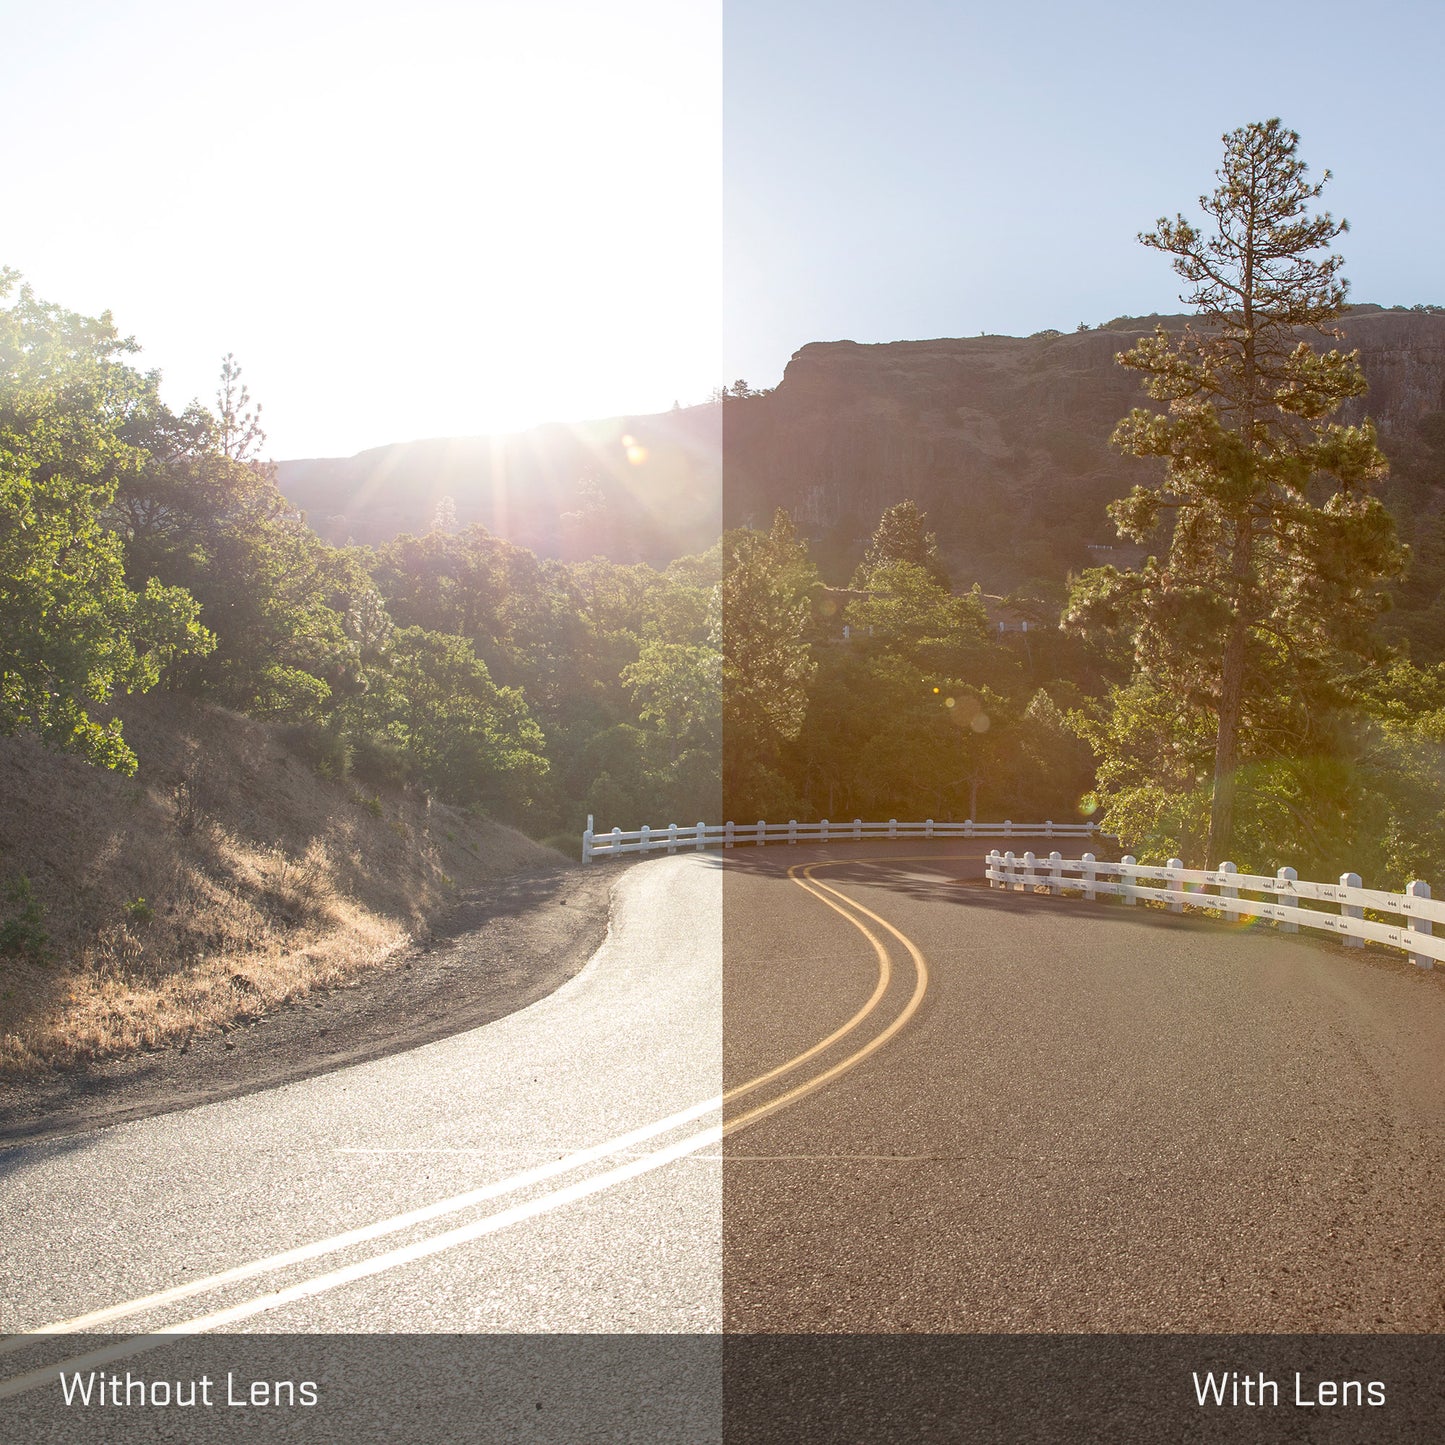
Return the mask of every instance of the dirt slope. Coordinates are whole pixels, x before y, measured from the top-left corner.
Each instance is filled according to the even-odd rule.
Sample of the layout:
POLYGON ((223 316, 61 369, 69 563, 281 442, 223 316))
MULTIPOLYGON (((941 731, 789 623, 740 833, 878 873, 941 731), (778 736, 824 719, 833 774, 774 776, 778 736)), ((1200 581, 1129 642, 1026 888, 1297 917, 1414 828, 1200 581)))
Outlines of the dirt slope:
POLYGON ((286 746, 278 728, 166 694, 130 702, 123 713, 127 738, 141 759, 136 777, 123 778, 47 752, 26 738, 0 738, 0 938, 9 923, 10 951, 0 956, 0 1078, 29 1076, 199 1036, 383 967, 411 941, 424 938, 461 893, 511 874, 556 866, 559 856, 515 832, 409 794, 375 795, 351 782, 326 782, 286 746))

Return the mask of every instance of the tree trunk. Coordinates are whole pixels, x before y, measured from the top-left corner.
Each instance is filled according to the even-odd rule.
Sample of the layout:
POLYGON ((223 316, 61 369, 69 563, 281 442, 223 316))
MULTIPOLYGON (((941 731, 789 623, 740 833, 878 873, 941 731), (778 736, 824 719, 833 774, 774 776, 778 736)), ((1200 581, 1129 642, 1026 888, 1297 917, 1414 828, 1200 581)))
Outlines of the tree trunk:
POLYGON ((1204 866, 1213 868, 1228 857, 1233 847, 1239 731, 1241 722, 1247 654, 1249 620, 1246 604, 1252 558, 1251 519, 1247 513, 1237 524, 1232 561, 1233 618, 1228 631, 1221 663, 1220 697, 1209 832, 1205 850, 1204 866))

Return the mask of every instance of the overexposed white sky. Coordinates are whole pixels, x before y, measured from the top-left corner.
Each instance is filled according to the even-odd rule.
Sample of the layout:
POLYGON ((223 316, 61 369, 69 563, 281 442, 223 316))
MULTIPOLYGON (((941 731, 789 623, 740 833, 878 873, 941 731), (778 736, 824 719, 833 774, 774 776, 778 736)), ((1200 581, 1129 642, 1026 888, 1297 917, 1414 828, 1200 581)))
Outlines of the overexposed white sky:
POLYGON ((222 354, 233 350, 262 412, 274 456, 336 455, 415 436, 480 433, 699 401, 720 381, 721 131, 721 0, 418 0, 262 1, 244 6, 176 0, 0 0, 8 65, 0 102, 7 198, 0 216, 0 263, 18 269, 43 297, 91 315, 105 309, 142 344, 141 364, 162 370, 167 401, 212 400, 222 354))

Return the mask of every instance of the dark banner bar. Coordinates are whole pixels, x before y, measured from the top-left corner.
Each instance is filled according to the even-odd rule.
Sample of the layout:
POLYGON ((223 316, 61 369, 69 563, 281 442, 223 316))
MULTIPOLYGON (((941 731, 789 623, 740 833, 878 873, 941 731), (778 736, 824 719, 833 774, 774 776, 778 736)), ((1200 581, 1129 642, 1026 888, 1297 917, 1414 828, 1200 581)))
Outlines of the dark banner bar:
POLYGON ((726 1445, 776 1445, 801 1441, 859 1445, 887 1442, 995 1442, 1001 1445, 1210 1441, 1289 1441, 1392 1442, 1439 1439, 1445 1431, 1445 1350, 1440 1336, 1281 1336, 1017 1335, 729 1336, 723 1353, 726 1445))
POLYGON ((947 1442, 1424 1441, 1445 1433, 1445 1349, 1440 1336, 767 1336, 406 1336, 206 1335, 141 1342, 132 1337, 69 1336, 6 1345, 0 1368, 0 1440, 115 1445, 141 1440, 347 1442, 564 1442, 769 1445, 797 1442, 947 1442), (59 1377, 37 1375, 64 1362, 59 1377))

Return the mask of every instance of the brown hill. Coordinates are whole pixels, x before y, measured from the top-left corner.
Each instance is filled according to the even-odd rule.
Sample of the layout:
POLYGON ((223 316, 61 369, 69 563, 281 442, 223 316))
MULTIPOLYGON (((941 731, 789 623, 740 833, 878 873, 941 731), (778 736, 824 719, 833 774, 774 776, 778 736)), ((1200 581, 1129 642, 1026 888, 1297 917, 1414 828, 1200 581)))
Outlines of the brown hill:
MULTIPOLYGON (((659 563, 712 545, 721 525, 764 524, 781 505, 814 537, 829 581, 845 582, 883 508, 909 497, 928 511, 956 580, 1005 592, 1032 578, 1061 580, 1067 570, 1096 563, 1115 539, 1104 507, 1146 474, 1141 463, 1110 450, 1107 438, 1128 409, 1146 403, 1137 374, 1116 365, 1115 356, 1160 323, 1177 329, 1186 317, 1120 318, 1090 331, 869 344, 844 341, 808 344, 795 354, 774 391, 658 415, 542 427, 516 435, 403 443, 341 459, 282 462, 280 487, 328 540, 372 542, 430 527, 443 497, 453 498, 458 523, 474 522, 548 556, 604 555, 659 563), (720 484, 718 463, 720 410, 724 464, 720 484)), ((1437 509, 1445 488, 1445 313, 1361 305, 1346 316, 1343 346, 1360 350, 1371 392, 1346 417, 1374 416, 1395 470, 1387 495, 1408 532, 1437 509)))
POLYGON ((280 488, 321 536, 332 542, 378 543, 405 532, 419 534, 429 529, 444 498, 451 498, 459 525, 479 522, 497 535, 547 556, 589 556, 600 553, 625 561, 646 560, 661 564, 681 555, 704 551, 717 540, 720 524, 718 407, 700 406, 649 416, 614 418, 571 425, 553 424, 510 435, 413 441, 366 451, 349 458, 282 461, 277 469, 280 488))
MULTIPOLYGON (((1103 508, 1145 475, 1141 463, 1112 451, 1107 442, 1116 422, 1134 406, 1147 405, 1138 375, 1116 364, 1115 356, 1160 323, 1177 329, 1186 317, 1125 318, 1090 331, 862 345, 846 341, 810 344, 795 354, 775 392, 726 404, 725 415, 725 521, 763 523, 777 505, 789 509, 804 530, 828 539, 832 557, 846 559, 886 506, 908 497, 927 510, 956 576, 1002 591, 1035 576, 1053 577, 1098 560, 1089 548, 1115 540, 1103 508)), ((1344 419, 1373 415, 1404 483, 1430 461, 1422 433, 1445 408, 1445 314, 1358 307, 1344 320, 1344 348, 1359 348, 1371 392, 1344 419)))

